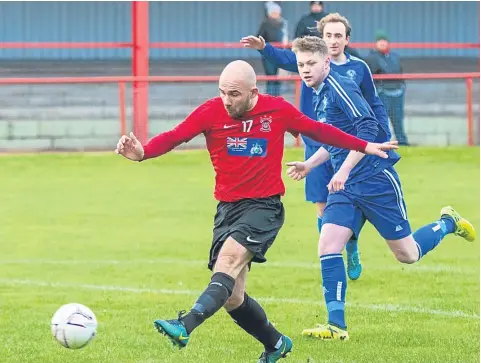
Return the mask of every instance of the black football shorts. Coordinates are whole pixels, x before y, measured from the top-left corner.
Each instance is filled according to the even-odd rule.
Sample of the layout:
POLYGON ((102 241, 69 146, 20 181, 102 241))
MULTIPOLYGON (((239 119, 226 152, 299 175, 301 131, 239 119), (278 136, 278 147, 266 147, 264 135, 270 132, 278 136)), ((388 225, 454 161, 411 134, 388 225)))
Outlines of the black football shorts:
POLYGON ((210 252, 208 268, 212 270, 225 240, 230 236, 254 254, 253 258, 251 262, 261 263, 266 262, 265 254, 273 243, 284 222, 285 216, 284 206, 279 195, 266 198, 250 199, 245 199, 234 202, 219 202, 217 206, 217 210, 214 220, 213 238, 212 245, 210 252))

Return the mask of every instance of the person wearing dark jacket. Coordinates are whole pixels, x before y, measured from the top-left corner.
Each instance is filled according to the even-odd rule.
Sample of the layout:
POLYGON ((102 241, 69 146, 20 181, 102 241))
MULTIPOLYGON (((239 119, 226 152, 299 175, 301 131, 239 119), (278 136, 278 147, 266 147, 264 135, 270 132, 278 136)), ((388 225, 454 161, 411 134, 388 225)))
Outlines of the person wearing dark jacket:
MULTIPOLYGON (((299 22, 296 29, 294 38, 297 38, 312 35, 310 36, 314 36, 321 37, 321 36, 317 28, 317 23, 324 17, 328 15, 328 13, 324 11, 324 3, 321 1, 310 1, 310 13, 302 17, 299 22)), ((359 53, 354 49, 346 45, 345 51, 351 55, 356 57, 362 59, 359 53)))
MULTIPOLYGON (((267 5, 267 15, 268 15, 262 23, 258 31, 258 35, 270 42, 282 42, 285 25, 284 19, 281 18, 281 8, 276 2, 269 2, 267 5)), ((270 62, 265 58, 262 58, 263 67, 267 76, 273 76, 278 74, 279 68, 274 64, 270 62)), ((281 85, 279 81, 267 81, 267 86, 266 93, 275 96, 279 96, 280 94, 281 85)))
POLYGON ((322 18, 328 14, 324 12, 324 5, 322 1, 310 1, 310 13, 302 17, 299 22, 296 29, 295 34, 295 38, 303 37, 308 35, 321 37, 317 29, 317 24, 322 18))
MULTIPOLYGON (((375 83, 378 94, 386 109, 386 111, 392 123, 395 135, 399 145, 408 145, 408 140, 404 130, 404 114, 405 92, 406 86, 404 80, 377 80, 375 83)), ((399 55, 389 50, 389 40, 387 35, 383 31, 378 31, 376 35, 376 48, 370 52, 366 60, 371 70, 372 74, 402 74, 403 72, 399 55)))

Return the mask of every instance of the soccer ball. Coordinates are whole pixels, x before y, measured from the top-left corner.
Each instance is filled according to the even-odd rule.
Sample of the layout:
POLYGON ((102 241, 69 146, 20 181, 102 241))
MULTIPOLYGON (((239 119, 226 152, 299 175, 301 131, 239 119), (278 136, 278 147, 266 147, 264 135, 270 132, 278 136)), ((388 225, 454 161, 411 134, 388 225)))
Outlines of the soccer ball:
POLYGON ((60 307, 53 316, 51 322, 51 330, 53 335, 60 344, 65 347, 71 349, 77 349, 85 347, 95 336, 97 328, 97 322, 95 314, 87 307, 81 304, 75 303, 70 303, 60 307))

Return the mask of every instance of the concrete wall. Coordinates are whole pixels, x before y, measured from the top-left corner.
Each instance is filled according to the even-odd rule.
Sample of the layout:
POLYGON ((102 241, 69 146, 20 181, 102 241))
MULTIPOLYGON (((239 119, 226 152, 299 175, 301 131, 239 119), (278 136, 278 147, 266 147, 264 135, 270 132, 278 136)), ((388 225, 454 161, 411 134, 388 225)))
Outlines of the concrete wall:
MULTIPOLYGON (((24 86, 0 87, 0 150, 51 149, 100 149, 113 150, 120 135, 118 96, 117 85, 106 85, 36 86, 24 86)), ((463 81, 421 81, 408 83, 408 89, 406 105, 406 131, 412 143, 427 145, 465 145, 467 138, 467 117, 465 99, 465 86, 463 81)), ((150 136, 169 129, 181 121, 196 107, 206 99, 217 95, 217 88, 215 84, 204 83, 194 85, 155 84, 150 87, 150 136)), ((474 108, 476 122, 479 126, 479 82, 475 83, 474 108)), ((285 84, 283 95, 288 101, 294 102, 293 87, 285 84)), ((189 146, 203 146, 203 137, 193 141, 189 146)), ((131 118, 130 97, 126 100, 128 105, 127 116, 130 123, 131 118)), ((285 140, 291 145, 293 139, 288 134, 285 140)))

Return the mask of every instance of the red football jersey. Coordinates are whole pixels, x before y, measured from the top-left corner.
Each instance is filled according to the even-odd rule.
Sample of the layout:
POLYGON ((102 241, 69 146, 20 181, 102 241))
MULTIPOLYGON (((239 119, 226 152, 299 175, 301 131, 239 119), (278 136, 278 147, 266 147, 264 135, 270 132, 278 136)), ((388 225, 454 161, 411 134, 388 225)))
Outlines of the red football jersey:
POLYGON ((275 195, 284 195, 285 189, 282 179, 282 164, 285 132, 290 132, 295 136, 302 134, 323 143, 364 152, 367 142, 345 133, 327 124, 316 122, 304 115, 281 97, 275 97, 261 94, 255 107, 240 119, 234 119, 229 116, 223 105, 221 98, 217 97, 206 102, 193 111, 185 120, 172 130, 157 135, 144 146, 144 160, 164 154, 182 143, 187 142, 202 132, 205 136, 207 146, 216 175, 215 198, 220 201, 231 202, 249 198, 264 198, 275 195))

